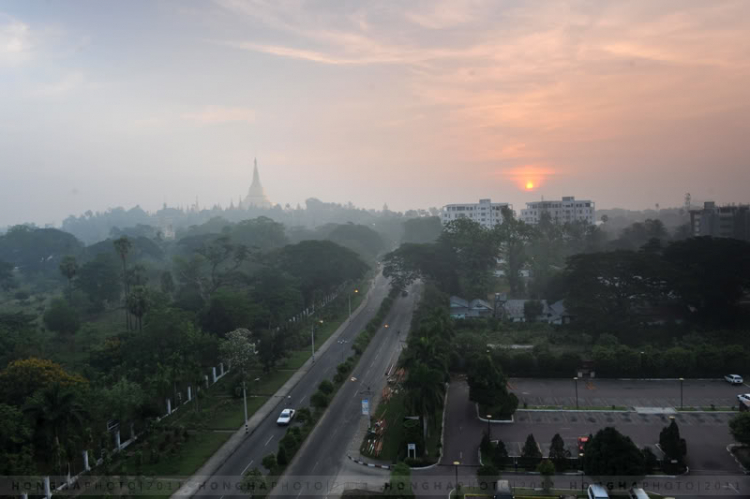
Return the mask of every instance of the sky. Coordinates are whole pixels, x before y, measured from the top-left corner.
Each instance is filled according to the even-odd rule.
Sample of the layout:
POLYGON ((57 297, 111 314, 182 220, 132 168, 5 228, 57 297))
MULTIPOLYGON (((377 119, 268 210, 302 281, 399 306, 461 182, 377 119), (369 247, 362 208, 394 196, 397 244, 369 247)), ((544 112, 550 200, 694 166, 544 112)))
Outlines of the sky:
POLYGON ((59 224, 67 215, 138 205, 149 211, 168 206, 228 204, 245 195, 251 182, 253 157, 257 157, 265 192, 274 203, 297 205, 310 197, 371 208, 412 209, 490 198, 522 209, 524 202, 570 195, 595 201, 599 208, 618 207, 636 209, 682 205, 685 194, 722 203, 750 201, 750 1, 744 0, 517 1, 513 0, 307 1, 303 0, 127 1, 7 1, 0 2, 0 226, 26 222, 59 224))

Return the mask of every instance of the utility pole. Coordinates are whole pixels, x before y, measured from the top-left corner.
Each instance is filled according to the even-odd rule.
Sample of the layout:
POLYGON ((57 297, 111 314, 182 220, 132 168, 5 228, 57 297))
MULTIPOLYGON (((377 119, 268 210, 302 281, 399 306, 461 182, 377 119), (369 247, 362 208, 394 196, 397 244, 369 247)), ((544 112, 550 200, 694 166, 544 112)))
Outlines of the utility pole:
POLYGON ((246 391, 246 384, 244 378, 243 380, 243 389, 244 411, 244 415, 245 431, 246 435, 249 432, 248 421, 247 400, 246 391))

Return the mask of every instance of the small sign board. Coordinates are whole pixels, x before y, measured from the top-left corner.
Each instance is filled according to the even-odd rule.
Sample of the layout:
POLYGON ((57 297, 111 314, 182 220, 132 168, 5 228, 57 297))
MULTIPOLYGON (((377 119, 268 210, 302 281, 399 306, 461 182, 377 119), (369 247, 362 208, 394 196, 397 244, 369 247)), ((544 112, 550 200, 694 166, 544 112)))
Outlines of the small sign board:
POLYGON ((369 415, 369 399, 363 399, 362 402, 362 414, 365 415, 369 415))

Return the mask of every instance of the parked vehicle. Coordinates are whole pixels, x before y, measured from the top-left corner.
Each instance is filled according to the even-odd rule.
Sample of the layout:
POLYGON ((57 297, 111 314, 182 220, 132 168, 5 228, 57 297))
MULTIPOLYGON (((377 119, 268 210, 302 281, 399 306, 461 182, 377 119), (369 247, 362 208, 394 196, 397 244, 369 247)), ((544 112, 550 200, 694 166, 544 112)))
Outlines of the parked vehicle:
POLYGON ((588 486, 587 493, 588 499, 609 499, 609 495, 607 491, 602 485, 593 484, 588 486))
POLYGON ((279 416, 277 420, 277 424, 281 426, 289 425, 295 414, 295 410, 291 409, 284 409, 279 416))
POLYGON ((584 454, 584 450, 585 446, 588 441, 588 437, 579 437, 578 440, 578 449, 579 457, 582 457, 584 454))
POLYGON ((649 499, 649 498, 648 494, 643 490, 645 489, 639 488, 634 487, 630 489, 628 494, 630 499, 649 499))
POLYGON ((743 378, 739 375, 735 374, 730 374, 725 376, 724 375, 724 379, 731 384, 743 384, 744 382, 743 378))
POLYGON ((747 394, 743 394, 737 395, 737 397, 738 401, 743 402, 750 403, 750 393, 745 393, 747 394))

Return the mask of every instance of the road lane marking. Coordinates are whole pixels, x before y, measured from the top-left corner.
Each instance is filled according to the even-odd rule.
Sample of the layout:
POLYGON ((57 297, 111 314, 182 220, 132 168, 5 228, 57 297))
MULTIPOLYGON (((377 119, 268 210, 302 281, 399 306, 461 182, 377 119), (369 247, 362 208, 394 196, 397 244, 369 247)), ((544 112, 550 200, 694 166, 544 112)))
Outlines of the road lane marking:
POLYGON ((271 436, 268 441, 264 444, 264 447, 268 445, 273 439, 275 437, 271 436))
MULTIPOLYGON (((241 474, 244 474, 249 467, 253 464, 254 460, 251 460, 248 464, 243 470, 241 474)), ((223 498, 218 498, 221 499, 223 498)))

